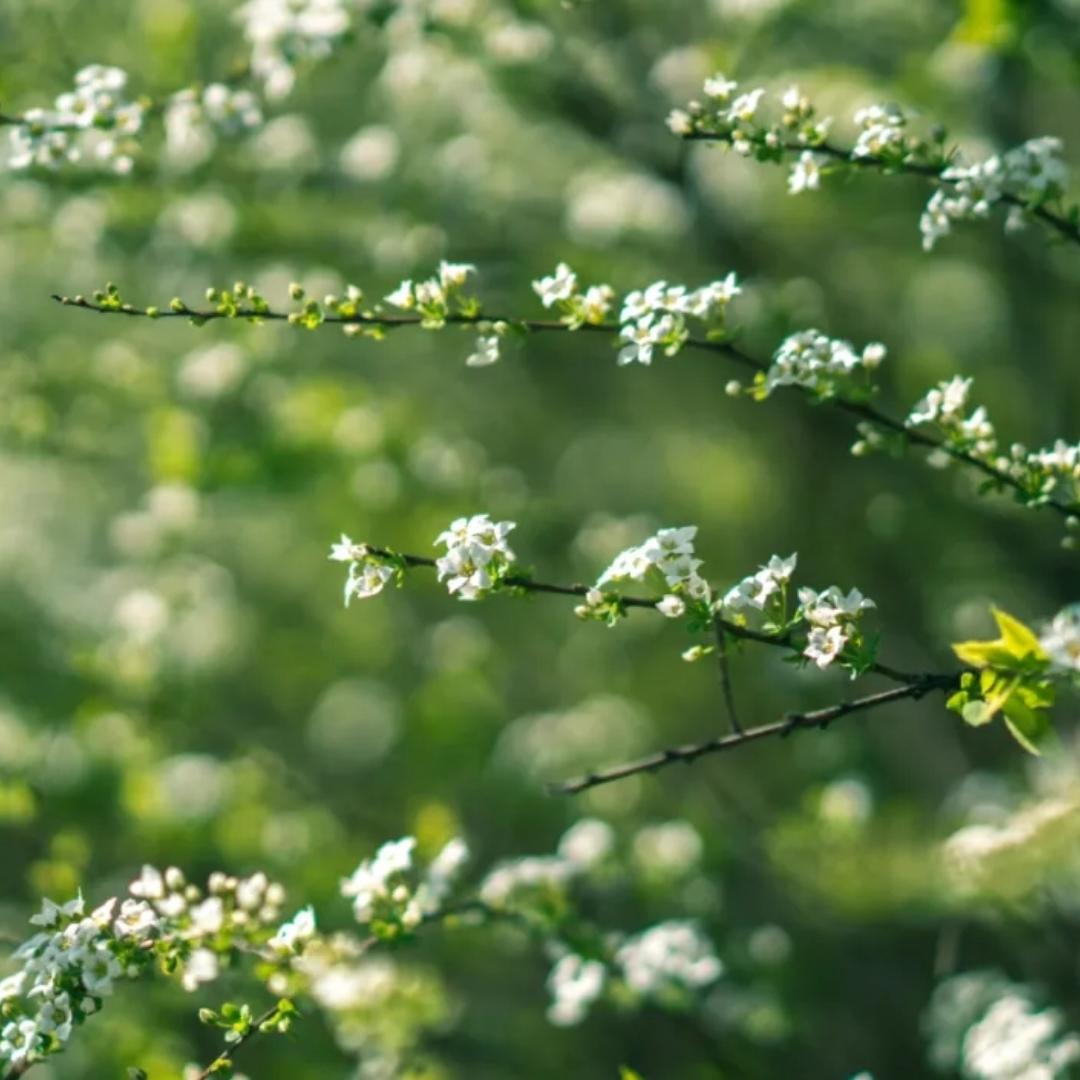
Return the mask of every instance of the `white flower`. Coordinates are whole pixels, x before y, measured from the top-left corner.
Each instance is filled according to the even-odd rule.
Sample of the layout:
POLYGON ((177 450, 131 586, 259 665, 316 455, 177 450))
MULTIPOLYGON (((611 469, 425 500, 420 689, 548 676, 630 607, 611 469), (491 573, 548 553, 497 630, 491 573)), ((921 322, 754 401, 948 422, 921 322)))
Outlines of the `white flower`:
POLYGON ((705 80, 703 89, 705 94, 709 97, 722 103, 726 102, 737 87, 737 81, 727 79, 724 75, 719 73, 705 80))
POLYGON ((476 274, 476 268, 474 264, 454 263, 444 261, 440 262, 438 270, 439 280, 442 289, 446 291, 464 286, 469 274, 476 274))
POLYGON ((557 960, 549 975, 547 985, 553 1000, 547 1012, 549 1021, 558 1026, 570 1026, 581 1022, 587 1014, 589 1007, 601 993, 606 979, 606 969, 603 963, 595 960, 587 960, 574 953, 568 953, 557 960))
POLYGON ((549 308, 561 301, 569 300, 577 291, 577 276, 566 263, 560 262, 556 268, 555 274, 535 281, 531 284, 534 290, 540 298, 544 307, 549 308))
POLYGON ((62 905, 58 905, 46 897, 42 899, 42 909, 40 913, 30 917, 29 922, 34 925, 50 928, 57 925, 61 920, 82 916, 84 908, 84 902, 80 893, 76 898, 62 905))
POLYGON ((814 662, 821 669, 825 669, 840 655, 848 641, 848 637, 841 625, 835 624, 825 628, 816 625, 809 633, 803 655, 814 662))
POLYGON ((385 297, 386 301, 392 305, 404 310, 411 310, 416 307, 417 300, 413 290, 413 284, 411 280, 403 280, 396 289, 385 297))
POLYGON ((567 830, 560 839, 557 850, 560 856, 576 866, 588 870, 605 860, 614 849, 615 839, 614 831, 607 823, 594 818, 586 818, 578 821, 567 830))
POLYGON ((788 189, 790 194, 797 194, 807 190, 819 190, 821 173, 817 157, 812 151, 803 151, 797 160, 788 179, 788 189))
POLYGON ((1080 604, 1072 604, 1061 610, 1044 630, 1040 638, 1040 645, 1058 670, 1074 674, 1080 671, 1080 604))
POLYGON ((219 961, 216 953, 207 948, 198 948, 192 952, 184 967, 181 979, 181 984, 186 991, 191 992, 197 989, 200 985, 214 981, 219 976, 219 961))
POLYGON ((269 948, 274 951, 286 953, 292 953, 298 951, 298 947, 313 937, 316 929, 316 922, 313 908, 309 906, 295 913, 292 920, 282 924, 268 943, 269 948))
POLYGON ((350 562, 361 560, 366 554, 366 548, 362 545, 355 544, 347 535, 342 533, 340 542, 333 544, 328 558, 333 561, 350 562))
POLYGON ((666 617, 671 618, 680 618, 685 614, 686 608, 685 601, 680 597, 673 594, 669 594, 656 604, 656 608, 666 617))
POLYGON ((365 599, 377 595, 394 576, 394 570, 387 565, 371 561, 361 563, 351 562, 344 590, 344 602, 347 607, 352 598, 365 599))
POLYGON ((473 367, 487 366, 498 361, 500 357, 500 339, 498 335, 480 335, 477 339, 476 347, 466 360, 466 366, 473 367))

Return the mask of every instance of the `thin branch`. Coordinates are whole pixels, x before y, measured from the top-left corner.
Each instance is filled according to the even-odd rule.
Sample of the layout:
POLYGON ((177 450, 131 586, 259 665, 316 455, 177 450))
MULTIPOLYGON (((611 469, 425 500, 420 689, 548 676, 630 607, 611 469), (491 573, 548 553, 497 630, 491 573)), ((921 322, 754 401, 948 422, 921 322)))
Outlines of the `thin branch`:
POLYGON ((233 1043, 229 1045, 200 1072, 195 1076, 194 1080, 210 1080, 218 1067, 231 1062, 236 1052, 261 1032, 261 1026, 275 1017, 279 1006, 275 1003, 252 1022, 248 1030, 233 1043))
POLYGON ((810 712, 789 714, 781 720, 749 729, 739 733, 666 749, 640 759, 586 774, 577 778, 549 785, 549 791, 554 794, 576 795, 593 788, 644 773, 654 773, 673 764, 690 764, 702 757, 738 748, 752 742, 774 737, 785 737, 797 730, 812 728, 823 730, 834 721, 850 714, 867 711, 904 699, 919 699, 933 690, 945 691, 954 688, 958 682, 958 676, 926 676, 905 685, 810 712))
POLYGON ((730 725, 734 733, 742 735, 743 729, 739 720, 734 698, 728 644, 722 621, 718 618, 714 618, 713 622, 716 642, 720 681, 730 725))
MULTIPOLYGON (((933 435, 909 428, 906 424, 866 403, 832 396, 826 403, 837 409, 887 430, 911 445, 944 453, 957 462, 975 469, 1001 488, 1011 490, 1023 500, 1030 501, 1031 494, 1023 483, 994 465, 933 435)), ((244 319, 255 322, 267 321, 290 322, 290 312, 241 308, 232 313, 210 309, 159 310, 140 308, 130 304, 112 307, 93 302, 80 295, 72 297, 52 293, 51 298, 59 304, 100 314, 155 319, 181 318, 203 323, 217 320, 244 319)), ((482 314, 470 315, 450 313, 443 320, 450 325, 475 326, 506 322, 533 332, 588 332, 610 336, 617 335, 622 327, 613 323, 586 323, 573 330, 560 320, 524 319, 482 314)), ((321 322, 332 325, 374 327, 385 331, 423 325, 422 316, 380 313, 350 315, 323 315, 321 322)), ((683 344, 687 348, 719 354, 756 372, 767 372, 769 365, 729 342, 690 337, 683 344)), ((1047 500, 1030 504, 1037 508, 1047 506, 1065 517, 1080 515, 1080 503, 1047 500)), ((812 396, 807 388, 798 386, 807 397, 812 396)))
MULTIPOLYGON (((780 144, 780 149, 793 153, 810 152, 820 154, 856 168, 876 170, 885 174, 913 175, 948 186, 955 186, 960 180, 946 177, 942 174, 954 164, 950 158, 938 163, 911 161, 898 162, 873 154, 854 156, 853 151, 827 142, 815 144, 787 141, 780 144)), ((1068 241, 1080 245, 1080 222, 1072 218, 1056 213, 1041 204, 1033 206, 1020 197, 1010 192, 1002 192, 995 201, 1027 212, 1068 241)), ((693 132, 679 136, 687 141, 697 141, 731 143, 731 137, 722 133, 693 132)))
MULTIPOLYGON (((733 638, 790 651, 797 649, 792 633, 768 634, 714 615, 713 620, 715 630, 733 638)), ((551 594, 585 598, 594 587, 581 584, 564 585, 541 582, 521 574, 511 574, 501 579, 500 584, 529 593, 551 594)), ((943 679, 955 681, 959 674, 910 673, 876 661, 864 669, 906 686, 921 685, 943 679)), ((411 568, 435 569, 438 561, 430 557, 398 552, 364 543, 363 548, 371 555, 381 559, 396 560, 411 568)), ((619 594, 620 603, 627 608, 649 609, 655 611, 662 598, 625 596, 619 594)))

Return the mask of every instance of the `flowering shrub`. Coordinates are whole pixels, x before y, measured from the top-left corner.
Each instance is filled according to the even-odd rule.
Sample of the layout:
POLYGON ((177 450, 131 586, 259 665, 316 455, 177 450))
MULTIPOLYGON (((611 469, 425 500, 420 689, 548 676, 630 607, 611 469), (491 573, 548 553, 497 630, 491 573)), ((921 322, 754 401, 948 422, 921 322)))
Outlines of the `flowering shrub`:
MULTIPOLYGON (((196 544, 202 496, 247 476, 256 452, 242 444, 199 460, 229 408, 260 414, 287 448, 272 466, 297 483, 334 455, 372 454, 348 479, 349 498, 395 508, 393 536, 331 543, 329 560, 345 564, 344 601, 353 624, 329 622, 331 640, 358 632, 373 657, 405 638, 426 681, 410 689, 414 746, 450 770, 458 728, 485 725, 494 689, 487 607, 552 597, 576 615, 562 631, 571 642, 550 669, 528 672, 554 699, 581 683, 585 705, 518 719, 501 737, 504 762, 530 757, 530 779, 552 767, 533 737, 549 725, 570 745, 548 790, 591 800, 548 854, 494 857, 482 872, 442 797, 411 790, 416 832, 378 845, 326 896, 315 882, 295 907, 263 869, 193 884, 180 869, 145 866, 126 892, 88 910, 84 898, 45 902, 0 983, 0 1078, 11 1080, 66 1051, 131 982, 162 974, 192 996, 218 1055, 187 1067, 186 1079, 230 1074, 255 1038, 286 1033, 317 1011, 339 1051, 368 1079, 426 1075, 428 1045, 455 1040, 466 1013, 438 950, 506 948, 519 982, 556 1029, 663 1013, 706 1043, 710 1066, 734 1038, 770 1046, 791 1037, 799 1013, 784 1001, 789 933, 771 922, 743 933, 710 867, 756 861, 867 914, 887 891, 944 921, 994 920, 1008 904, 1025 915, 1076 884, 1075 774, 1047 781, 1059 742, 1051 711, 1080 686, 1080 606, 1056 595, 1023 619, 991 606, 999 637, 949 642, 977 632, 963 607, 938 640, 913 638, 882 580, 865 580, 882 608, 846 579, 786 556, 789 537, 745 557, 730 534, 707 528, 713 493, 695 494, 700 517, 603 516, 605 469, 635 480, 665 455, 648 441, 653 416, 639 417, 632 450, 567 446, 558 473, 592 489, 594 515, 554 555, 584 568, 582 581, 539 578, 518 554, 540 546, 541 514, 516 532, 527 481, 513 470, 483 469, 481 447, 388 433, 385 417, 419 407, 423 394, 345 408, 314 347, 308 397, 286 391, 264 324, 298 332, 336 328, 357 357, 390 338, 441 342, 458 330, 469 338, 459 372, 463 397, 480 398, 544 337, 586 354, 605 343, 619 379, 674 393, 680 415, 736 406, 694 399, 677 381, 693 358, 732 366, 726 398, 803 402, 855 427, 852 455, 924 453, 932 466, 956 465, 957 482, 1062 519, 1064 553, 1075 550, 1080 522, 1080 443, 1061 436, 1038 450, 999 434, 966 373, 935 379, 919 346, 837 328, 789 283, 715 265, 679 284, 635 257, 599 273, 588 243, 649 223, 650 213, 603 216, 606 189, 660 205, 660 221, 694 220, 674 183, 592 177, 576 187, 579 250, 537 277, 477 243, 470 263, 442 258, 447 236, 429 224, 364 249, 340 213, 329 261, 372 263, 383 284, 359 286, 320 265, 289 281, 314 244, 251 279, 194 287, 215 255, 176 272, 176 294, 149 303, 126 281, 53 299, 109 325, 207 327, 238 339, 189 353, 176 380, 182 404, 156 401, 144 420, 156 486, 142 507, 117 520, 109 539, 138 569, 116 584, 108 640, 72 652, 79 678, 160 720, 195 670, 211 672, 247 630, 229 606, 237 583, 191 557, 159 591, 134 579, 196 544), (765 821, 758 844, 677 818, 634 827, 644 776, 907 702, 923 702, 957 759, 960 732, 999 720, 1052 791, 1030 804, 961 789, 940 813, 964 821, 927 855, 901 814, 889 821, 858 774, 817 784, 788 818, 774 823, 734 784, 722 794, 765 821), (670 668, 671 699, 684 707, 704 669, 728 723, 666 748, 628 697, 569 672, 577 649, 616 649, 593 623, 624 631, 610 640, 680 635, 670 668), (394 623, 404 602, 386 595, 430 571, 460 612, 423 631, 394 623), (757 647, 786 664, 773 681, 794 707, 771 719, 737 684, 757 647), (407 471, 451 522, 434 536, 426 511, 398 497, 407 471), (888 684, 845 697, 842 679, 888 684), (417 554, 381 545, 421 535, 417 554), (503 275, 500 305, 485 298, 503 275)), ((82 67, 52 105, 0 116, 11 137, 5 164, 28 205, 45 184, 93 185, 92 166, 136 184, 209 168, 218 141, 236 141, 239 169, 274 157, 303 162, 304 184, 329 193, 392 173, 402 150, 390 122, 359 131, 338 155, 321 155, 302 115, 274 115, 310 70, 361 41, 391 51, 380 78, 424 102, 418 118, 436 130, 461 99, 479 104, 479 127, 500 125, 494 83, 452 63, 455 41, 477 35, 495 66, 526 64, 559 48, 558 35, 501 3, 381 4, 350 0, 250 0, 229 14, 245 62, 156 97, 134 96, 126 69, 97 63, 82 67), (434 70, 450 89, 424 84, 434 70)), ((668 114, 669 136, 785 168, 787 194, 812 197, 846 174, 913 177, 931 189, 918 224, 927 255, 957 227, 1004 212, 1007 233, 1034 224, 1061 243, 1080 243, 1061 139, 1039 135, 1005 151, 968 156, 909 109, 890 103, 858 106, 848 140, 800 87, 746 87, 718 72, 703 80, 702 98, 668 114)), ((978 1080, 1065 1076, 1080 1060, 1080 1043, 1040 986, 984 971, 956 975, 955 945, 943 930, 925 1028, 934 1067, 978 1080)), ((198 824, 219 823, 224 848, 260 831, 266 852, 345 844, 341 823, 287 800, 310 780, 303 756, 284 755, 272 780, 191 752, 115 785, 128 806, 151 807, 171 829, 170 797, 198 824), (276 812, 244 815, 266 786, 277 791, 276 812)), ((350 768, 380 762, 402 737, 395 700, 377 682, 338 680, 314 707, 305 746, 350 777, 348 808, 385 816, 377 771, 353 785, 350 768)), ((0 779, 0 824, 64 790, 64 741, 26 735, 0 713, 0 751, 56 770, 36 787, 0 779)), ((155 257, 186 231, 205 252, 235 224, 228 200, 214 227, 182 205, 156 226, 155 257)), ((260 554, 239 529, 229 546, 271 565, 280 624, 308 601, 288 592, 289 557, 316 573, 316 555, 260 554)), ((153 733, 107 712, 85 744, 148 762, 153 733)), ((449 191, 484 154, 472 132, 442 144, 428 171, 449 191)), ((800 451, 795 440, 741 480, 768 521, 771 480, 800 451)), ((25 393, 0 418, 32 439, 50 423, 42 400, 25 393)), ((142 358, 120 347, 95 360, 98 378, 136 387, 142 358)), ((63 577, 67 551, 42 557, 88 624, 100 594, 63 577)), ((330 529, 372 527, 336 486, 330 529)), ((819 468, 808 533, 841 482, 819 468)), ((682 784, 698 794, 701 821, 717 795, 702 771, 682 784)), ((848 768, 845 747, 807 754, 814 769, 848 768)), ((73 429, 99 406, 90 391, 70 408, 73 429)), ((37 882, 48 883, 58 861, 46 853, 33 864, 37 882)), ((706 464, 709 452, 688 436, 678 453, 706 464)), ((663 86, 695 55, 649 75, 663 86)), ((881 535, 900 511, 878 499, 881 535)), ((662 649, 648 651, 648 677, 665 669, 662 649)), ((445 204, 480 214, 452 190, 445 204)), ((578 409, 595 408, 583 379, 578 409)), ((984 590, 965 602, 985 613, 984 590)), ((329 644, 325 672, 342 665, 329 644)), ((288 708, 295 688, 274 686, 288 708)), ((588 78, 605 80, 603 57, 588 78)))

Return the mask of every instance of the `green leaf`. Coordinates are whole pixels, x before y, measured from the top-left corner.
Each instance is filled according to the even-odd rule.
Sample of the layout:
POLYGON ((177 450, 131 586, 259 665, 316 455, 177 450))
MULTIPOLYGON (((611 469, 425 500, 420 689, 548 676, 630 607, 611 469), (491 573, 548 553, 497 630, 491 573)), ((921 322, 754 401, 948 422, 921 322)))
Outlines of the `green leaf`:
POLYGON ((1047 713, 1031 709, 1020 700, 1018 695, 1014 695, 1004 704, 1005 722, 1010 732, 1019 744, 1031 754, 1041 755, 1040 745, 1053 730, 1047 713))
POLYGON ((971 726, 980 726, 990 721, 993 717, 993 713, 989 711, 986 703, 980 700, 972 700, 963 706, 961 714, 964 721, 971 726))
POLYGON ((644 1080, 639 1073, 630 1067, 623 1065, 619 1069, 620 1080, 644 1080))
POLYGON ((1047 659, 1037 637, 1031 629, 1019 620, 1000 609, 994 607, 992 612, 1001 634, 1000 643, 1018 659, 1022 659, 1030 655, 1042 660, 1047 659))

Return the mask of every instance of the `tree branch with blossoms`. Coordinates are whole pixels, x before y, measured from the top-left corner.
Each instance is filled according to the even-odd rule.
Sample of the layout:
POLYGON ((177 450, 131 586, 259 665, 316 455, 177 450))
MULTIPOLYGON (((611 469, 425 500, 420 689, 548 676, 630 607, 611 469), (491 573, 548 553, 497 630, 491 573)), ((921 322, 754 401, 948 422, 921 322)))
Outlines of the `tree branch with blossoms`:
MULTIPOLYGON (((199 1008, 199 1021, 223 1034, 225 1046, 207 1065, 184 1072, 195 1080, 232 1074, 236 1056, 261 1034, 284 1033, 300 1015, 294 1001, 301 998, 325 1013, 333 1030, 348 1032, 344 1043, 392 1072, 400 1062, 402 1031, 382 1045, 379 1012, 394 1000, 386 994, 417 995, 425 982, 418 972, 395 973, 393 962, 368 957, 378 946, 407 940, 426 927, 483 927, 498 922, 516 926, 551 957, 549 1020, 560 1027, 581 1023, 593 1006, 606 997, 624 1010, 651 1005, 678 1010, 697 1008, 725 970, 709 937, 692 921, 668 920, 633 934, 614 932, 581 914, 577 894, 605 881, 619 858, 614 831, 602 821, 578 821, 561 837, 556 854, 511 858, 492 865, 469 892, 460 880, 471 853, 462 838, 452 838, 421 868, 414 836, 386 842, 339 885, 363 934, 321 931, 310 906, 279 922, 285 891, 260 872, 242 879, 215 872, 201 890, 177 868, 144 867, 122 901, 112 898, 87 915, 82 896, 61 905, 46 899, 31 923, 40 929, 13 954, 20 967, 0 982, 0 1077, 13 1080, 65 1049, 78 1028, 103 1009, 120 982, 147 975, 154 966, 177 977, 189 993, 210 985, 235 961, 253 961, 255 977, 275 996, 275 1003, 257 1014, 246 1002, 199 1008), (384 996, 372 998, 372 975, 384 996)), ((684 824, 683 848, 690 842, 690 864, 700 854, 701 840, 684 824)), ((427 1025, 421 1009, 404 1046, 419 1042, 427 1025)))
POLYGON ((735 733, 659 752, 646 758, 552 786, 552 790, 572 794, 600 784, 682 763, 804 728, 822 728, 844 716, 937 691, 950 694, 946 705, 973 726, 981 726, 1002 712, 1010 732, 1028 750, 1036 753, 1050 731, 1048 711, 1055 701, 1056 683, 1075 683, 1080 672, 1080 609, 1065 609, 1040 638, 1015 618, 995 611, 1002 637, 999 641, 959 643, 953 647, 966 669, 940 673, 907 673, 878 660, 878 637, 862 630, 862 617, 876 605, 857 590, 798 588, 795 609, 789 601, 797 556, 776 557, 723 592, 716 592, 700 571, 703 562, 695 553, 696 526, 662 529, 640 545, 621 551, 593 585, 543 583, 520 571, 508 539, 516 524, 480 514, 455 520, 434 542, 446 552, 437 558, 404 553, 343 538, 331 547, 330 560, 348 564, 344 602, 376 596, 389 584, 401 585, 411 569, 433 569, 452 597, 473 602, 501 592, 511 594, 545 593, 583 599, 574 609, 576 616, 614 626, 633 609, 653 610, 707 639, 683 651, 683 660, 693 662, 715 654, 721 666, 721 684, 735 733), (792 713, 780 721, 742 730, 730 704, 727 642, 751 642, 783 650, 788 661, 822 670, 836 666, 854 678, 875 673, 900 685, 893 689, 806 713, 792 713), (664 591, 647 597, 623 593, 623 584, 656 584, 664 591))
POLYGON ((684 140, 722 143, 742 156, 779 164, 797 155, 787 186, 792 194, 818 189, 824 173, 869 169, 885 174, 913 175, 938 184, 920 219, 923 246, 928 252, 960 222, 987 218, 996 205, 1011 209, 1006 228, 1020 229, 1028 219, 1036 219, 1064 240, 1080 245, 1080 206, 1064 203, 1067 170, 1061 159, 1061 139, 1042 136, 968 166, 958 148, 947 149, 948 132, 938 125, 926 139, 909 133, 907 115, 896 104, 861 107, 853 117, 860 134, 853 145, 847 148, 827 141, 833 118, 818 117, 816 107, 793 85, 780 96, 780 119, 768 123, 759 117, 764 87, 740 92, 738 83, 719 73, 704 82, 704 101, 696 101, 668 115, 668 129, 684 140))
MULTIPOLYGON (((365 307, 363 290, 351 284, 343 295, 312 299, 298 283, 289 287, 295 310, 274 310, 254 286, 240 281, 231 287, 206 289, 207 307, 194 307, 178 296, 162 307, 127 303, 113 283, 88 297, 54 295, 59 304, 101 314, 153 319, 184 318, 198 327, 217 320, 271 321, 311 330, 327 325, 340 327, 347 336, 380 339, 395 329, 414 328, 435 331, 454 326, 479 332, 466 366, 483 367, 500 360, 502 340, 537 333, 582 331, 611 336, 618 348, 618 364, 651 364, 658 353, 671 357, 686 348, 718 354, 754 372, 751 383, 729 382, 728 394, 762 402, 778 389, 794 387, 815 403, 825 403, 855 418, 859 438, 851 449, 858 457, 873 451, 899 452, 908 446, 927 450, 935 459, 955 461, 985 477, 984 490, 1010 491, 1018 502, 1031 507, 1049 507, 1063 517, 1070 532, 1080 528, 1080 445, 1058 440, 1053 447, 1032 451, 1018 442, 1002 454, 994 427, 982 406, 967 412, 972 380, 956 377, 931 389, 902 422, 872 404, 877 391, 873 375, 886 357, 885 345, 874 342, 858 350, 850 342, 810 329, 788 335, 768 361, 752 355, 735 343, 740 329, 729 322, 728 307, 742 290, 734 273, 695 289, 660 281, 624 295, 616 322, 607 318, 616 306, 616 290, 604 283, 582 289, 571 267, 561 263, 553 275, 532 282, 544 308, 553 309, 558 319, 535 319, 488 314, 469 287, 475 266, 443 261, 432 278, 417 282, 405 280, 383 300, 397 311, 387 311, 381 302, 365 307)), ((1076 538, 1066 535, 1064 546, 1075 547, 1076 538)))

